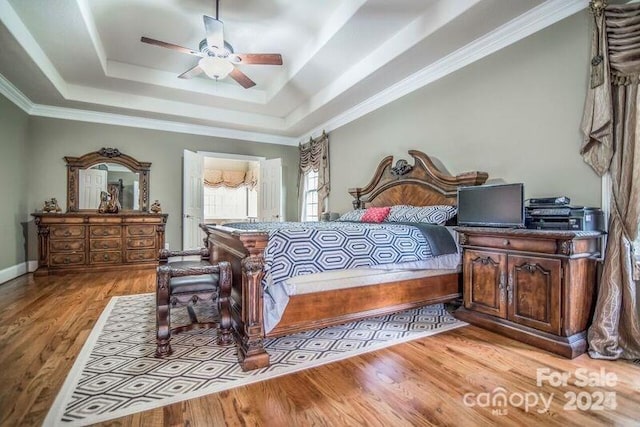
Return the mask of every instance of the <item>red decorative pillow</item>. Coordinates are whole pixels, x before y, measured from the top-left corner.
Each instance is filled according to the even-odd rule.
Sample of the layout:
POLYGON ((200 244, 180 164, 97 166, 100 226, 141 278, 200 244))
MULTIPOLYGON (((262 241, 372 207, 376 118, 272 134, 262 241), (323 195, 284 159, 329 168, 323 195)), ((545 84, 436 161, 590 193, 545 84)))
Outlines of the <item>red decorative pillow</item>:
POLYGON ((371 207, 367 208, 361 219, 362 222, 381 223, 386 219, 389 214, 391 207, 371 207))

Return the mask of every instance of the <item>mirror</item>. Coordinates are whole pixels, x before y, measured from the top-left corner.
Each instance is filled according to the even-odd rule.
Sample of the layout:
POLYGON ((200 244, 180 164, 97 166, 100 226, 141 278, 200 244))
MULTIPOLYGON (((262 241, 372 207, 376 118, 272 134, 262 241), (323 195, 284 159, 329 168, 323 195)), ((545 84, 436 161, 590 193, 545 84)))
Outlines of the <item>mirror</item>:
POLYGON ((78 208, 82 210, 87 209, 97 209, 100 204, 102 191, 111 194, 110 188, 114 185, 117 189, 118 198, 122 210, 140 210, 139 203, 139 174, 131 171, 126 167, 122 165, 114 163, 100 163, 87 169, 79 169, 79 189, 78 208))
POLYGON ((97 210, 100 204, 102 193, 114 194, 114 186, 122 211, 148 211, 149 171, 151 163, 138 161, 114 148, 102 148, 100 151, 89 153, 81 157, 65 157, 68 169, 67 202, 67 212, 97 210))

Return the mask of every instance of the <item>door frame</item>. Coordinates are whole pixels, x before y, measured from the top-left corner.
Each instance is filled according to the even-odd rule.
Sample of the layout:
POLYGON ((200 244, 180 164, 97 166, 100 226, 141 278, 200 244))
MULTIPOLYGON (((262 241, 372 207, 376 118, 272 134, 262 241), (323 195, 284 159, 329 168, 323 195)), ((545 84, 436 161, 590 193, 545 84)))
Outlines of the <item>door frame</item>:
POLYGON ((224 159, 237 160, 254 161, 258 162, 262 160, 266 160, 266 157, 261 156, 241 155, 237 154, 223 153, 203 151, 195 151, 204 157, 223 158, 224 159))

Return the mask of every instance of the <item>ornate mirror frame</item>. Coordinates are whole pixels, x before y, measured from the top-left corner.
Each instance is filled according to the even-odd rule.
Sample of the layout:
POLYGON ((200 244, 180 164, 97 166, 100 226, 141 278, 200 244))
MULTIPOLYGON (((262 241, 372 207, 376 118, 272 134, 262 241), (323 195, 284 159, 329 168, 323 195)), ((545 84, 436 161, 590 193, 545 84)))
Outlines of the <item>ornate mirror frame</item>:
POLYGON ((92 211, 96 209, 79 209, 79 170, 89 168, 97 164, 104 163, 115 163, 126 167, 133 172, 139 174, 139 178, 140 198, 139 203, 140 209, 134 212, 149 212, 149 177, 151 162, 140 162, 114 148, 102 148, 99 151, 88 153, 80 157, 64 157, 67 164, 67 212, 92 211))

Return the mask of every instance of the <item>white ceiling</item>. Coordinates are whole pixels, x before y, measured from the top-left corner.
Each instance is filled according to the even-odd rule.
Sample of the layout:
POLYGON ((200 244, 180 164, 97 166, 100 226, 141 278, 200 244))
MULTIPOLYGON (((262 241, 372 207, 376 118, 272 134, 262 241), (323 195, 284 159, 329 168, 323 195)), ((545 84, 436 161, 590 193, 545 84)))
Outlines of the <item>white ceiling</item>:
POLYGON ((258 85, 246 90, 229 77, 216 82, 203 75, 189 80, 176 77, 196 64, 198 57, 140 42, 141 35, 196 50, 204 36, 203 13, 215 17, 215 0, 0 0, 0 91, 31 114, 239 138, 265 142, 293 144, 323 129, 331 130, 539 30, 586 7, 586 0, 220 0, 219 19, 224 22, 225 39, 239 53, 282 53, 284 65, 238 65, 258 85))

